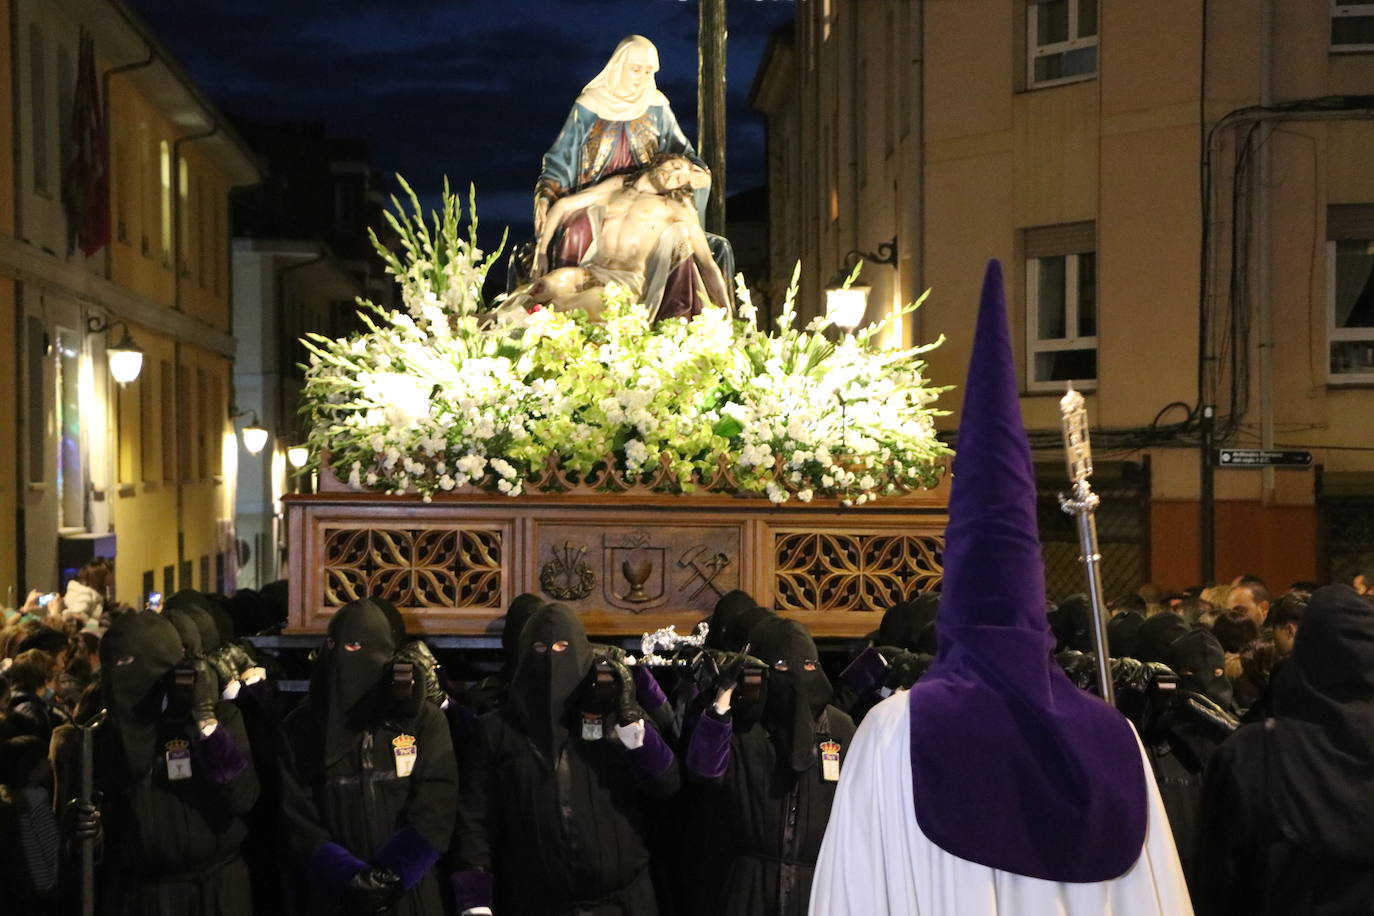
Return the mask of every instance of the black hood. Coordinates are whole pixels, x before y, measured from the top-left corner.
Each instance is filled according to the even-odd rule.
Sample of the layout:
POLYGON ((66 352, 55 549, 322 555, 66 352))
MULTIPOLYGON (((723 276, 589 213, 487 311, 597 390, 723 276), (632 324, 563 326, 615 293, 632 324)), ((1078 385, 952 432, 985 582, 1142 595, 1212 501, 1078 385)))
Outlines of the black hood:
POLYGON ((162 612, 162 616, 175 628, 183 648, 186 658, 195 659, 203 658, 205 654, 201 631, 192 618, 191 613, 184 607, 173 608, 169 607, 162 612))
MULTIPOLYGON (((724 634, 724 642, 720 649, 725 651, 736 652, 742 651, 749 642, 751 632, 761 621, 769 619, 775 616, 772 611, 761 607, 753 607, 738 612, 726 626, 724 634)), ((750 654, 757 656, 751 649, 750 654)))
POLYGON ((210 593, 205 595, 209 613, 215 625, 221 645, 231 642, 236 638, 236 630, 231 610, 231 600, 224 595, 216 593, 210 593))
POLYGON ((1345 584, 1321 588, 1312 597, 1299 628, 1292 655, 1275 676, 1273 740, 1265 744, 1277 776, 1271 781, 1284 828, 1306 845, 1326 850, 1334 857, 1369 867, 1374 863, 1374 792, 1369 791, 1374 765, 1374 609, 1345 584))
POLYGON ((404 622, 394 605, 380 599, 364 598, 352 602, 339 609, 330 620, 325 641, 316 659, 309 690, 311 708, 325 723, 324 763, 329 764, 346 754, 356 741, 357 734, 369 726, 380 711, 381 680, 387 664, 405 641, 404 622))
POLYGON ((733 620, 743 612, 755 607, 756 603, 752 597, 742 590, 735 589, 722 596, 716 604, 712 614, 709 619, 709 627, 704 647, 719 650, 724 649, 727 630, 733 620))
POLYGON ((1127 611, 1111 618, 1107 625, 1109 657, 1116 658, 1136 658, 1138 633, 1145 622, 1144 616, 1134 611, 1127 611))
POLYGON ((1178 689, 1203 695, 1228 712, 1234 712, 1235 706, 1231 683, 1225 674, 1225 652, 1213 634, 1205 628, 1197 628, 1188 631, 1176 639, 1168 649, 1167 664, 1179 677, 1178 689))
POLYGON ((165 604, 166 610, 178 609, 187 613, 200 632, 200 640, 205 654, 213 653, 221 647, 223 640, 211 611, 213 605, 205 595, 192 589, 183 589, 170 597, 165 604))
POLYGON ((545 603, 538 595, 523 592, 512 601, 504 618, 501 641, 506 665, 512 671, 518 662, 520 633, 531 615, 545 603))
POLYGON ((833 698, 833 688, 820 665, 818 649, 806 628, 796 621, 776 616, 771 616, 754 627, 750 634, 751 654, 769 665, 763 715, 764 726, 773 737, 793 770, 799 772, 809 769, 817 760, 816 720, 833 698))
POLYGON ((1148 618, 1140 628, 1136 637, 1136 653, 1134 657, 1143 662, 1169 663, 1169 649, 1177 640, 1190 631, 1191 627, 1182 616, 1171 611, 1165 611, 1148 618))
POLYGON ((530 738, 551 763, 556 760, 566 740, 574 699, 587 677, 593 661, 592 653, 585 629, 577 614, 563 603, 545 604, 533 613, 522 629, 519 640, 519 659, 511 685, 510 700, 513 709, 525 724, 530 738), (567 642, 566 650, 554 651, 555 644, 567 642))
POLYGON ((1095 651, 1092 633, 1092 607, 1086 595, 1079 593, 1066 597, 1059 605, 1053 621, 1059 651, 1070 649, 1086 653, 1095 651))
POLYGON ((918 651, 923 629, 934 621, 938 611, 939 593, 927 592, 911 600, 898 603, 885 612, 874 640, 876 645, 897 647, 911 651, 918 651))
POLYGON ((105 704, 119 733, 131 774, 142 775, 151 768, 157 748, 157 728, 170 673, 185 654, 181 638, 173 624, 160 615, 152 612, 129 612, 116 616, 100 644, 101 682, 105 704))

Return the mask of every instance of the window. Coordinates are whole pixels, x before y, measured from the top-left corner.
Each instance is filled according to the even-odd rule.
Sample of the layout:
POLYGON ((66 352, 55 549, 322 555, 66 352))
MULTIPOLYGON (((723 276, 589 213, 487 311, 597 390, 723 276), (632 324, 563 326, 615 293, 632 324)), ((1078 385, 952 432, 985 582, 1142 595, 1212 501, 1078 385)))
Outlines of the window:
POLYGON ((34 191, 45 195, 51 193, 51 175, 47 80, 44 36, 38 25, 31 23, 29 33, 30 101, 33 166, 32 173, 34 191))
POLYGON ((861 58, 859 66, 857 91, 855 95, 855 106, 856 110, 855 127, 850 136, 857 139, 857 148, 852 150, 852 158, 857 162, 857 181, 860 188, 867 187, 869 172, 869 162, 867 138, 869 127, 869 116, 867 102, 868 84, 868 58, 861 58))
POLYGON ((1328 208, 1328 329, 1329 375, 1332 381, 1374 382, 1374 205, 1336 205, 1328 208))
POLYGON ((1091 383, 1097 379, 1097 305, 1095 225, 1087 222, 1025 230, 1026 270, 1027 361, 1027 386, 1029 390, 1059 390, 1064 382, 1091 383))
POLYGON ((172 169, 170 147, 166 140, 159 143, 161 184, 160 201, 160 246, 164 266, 170 269, 172 265, 171 239, 172 233, 172 169))
MULTIPOLYGON (((904 83, 902 69, 896 53, 897 32, 896 15, 890 7, 886 13, 886 25, 884 38, 885 46, 883 65, 885 76, 883 80, 884 88, 884 151, 886 156, 891 156, 895 148, 895 140, 898 99, 900 95, 897 87, 904 83)), ((860 88, 861 92, 868 90, 866 81, 860 88)))
POLYGON ((1098 41, 1097 0, 1028 0, 1027 19, 1027 71, 1028 86, 1033 88, 1063 84, 1093 77, 1097 69, 1098 41))
POLYGON ((163 359, 160 363, 160 400, 159 407, 162 481, 174 482, 178 470, 176 461, 177 451, 177 430, 175 378, 172 363, 163 359))
POLYGON ((1337 51, 1374 51, 1374 3, 1344 3, 1332 0, 1331 25, 1331 48, 1337 51))
POLYGON ((192 231, 193 226, 192 217, 189 206, 191 178, 189 172, 189 166, 185 158, 178 157, 177 162, 177 277, 188 279, 191 275, 191 254, 195 242, 192 231))

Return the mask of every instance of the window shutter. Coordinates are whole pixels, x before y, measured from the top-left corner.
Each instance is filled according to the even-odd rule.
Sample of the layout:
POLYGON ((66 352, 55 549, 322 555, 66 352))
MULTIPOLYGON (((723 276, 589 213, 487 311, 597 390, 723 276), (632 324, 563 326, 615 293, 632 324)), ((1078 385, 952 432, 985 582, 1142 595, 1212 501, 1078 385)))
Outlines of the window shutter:
POLYGON ((1364 239, 1374 239, 1374 204, 1334 204, 1327 207, 1327 240, 1364 239))
POLYGON ((1024 252, 1027 259, 1096 251, 1095 224, 1092 220, 1083 222, 1071 223, 1024 229, 1024 252))

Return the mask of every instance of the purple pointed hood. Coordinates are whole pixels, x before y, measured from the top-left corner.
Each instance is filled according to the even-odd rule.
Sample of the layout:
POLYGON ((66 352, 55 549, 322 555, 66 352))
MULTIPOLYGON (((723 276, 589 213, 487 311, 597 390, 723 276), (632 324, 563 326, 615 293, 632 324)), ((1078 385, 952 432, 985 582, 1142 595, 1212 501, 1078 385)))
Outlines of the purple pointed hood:
POLYGON ((1075 688, 1050 656, 1055 644, 1045 612, 1043 564, 1036 519, 1036 493, 1029 445, 1022 422, 999 263, 993 260, 986 272, 957 443, 944 556, 944 579, 937 625, 939 652, 930 670, 910 691, 911 757, 915 814, 922 833, 948 853, 995 869, 1046 880, 1081 883, 1112 879, 1128 871, 1141 854, 1146 830, 1146 781, 1137 739, 1127 720, 1101 700, 1075 688))

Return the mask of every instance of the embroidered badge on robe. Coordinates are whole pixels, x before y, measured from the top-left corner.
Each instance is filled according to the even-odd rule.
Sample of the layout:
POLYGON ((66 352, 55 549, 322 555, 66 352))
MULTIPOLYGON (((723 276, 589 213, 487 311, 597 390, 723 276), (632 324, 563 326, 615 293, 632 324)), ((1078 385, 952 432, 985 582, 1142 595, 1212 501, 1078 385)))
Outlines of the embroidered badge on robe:
POLYGON ((406 778, 411 775, 418 755, 418 749, 415 737, 402 733, 392 740, 395 768, 397 778, 406 778))
POLYGON ((841 745, 833 741, 825 741, 820 743, 819 747, 821 755, 822 775, 825 782, 837 782, 840 774, 840 755, 841 745))
POLYGON ((189 741, 182 739, 174 739, 167 742, 164 747, 168 779, 173 782, 190 778, 192 771, 189 741))

